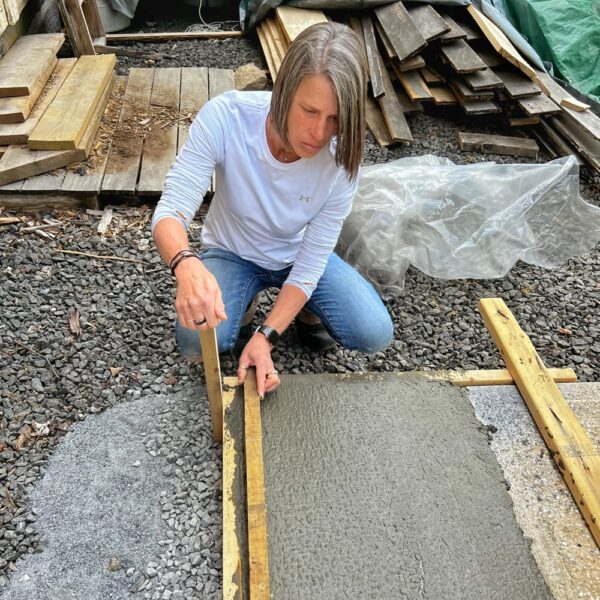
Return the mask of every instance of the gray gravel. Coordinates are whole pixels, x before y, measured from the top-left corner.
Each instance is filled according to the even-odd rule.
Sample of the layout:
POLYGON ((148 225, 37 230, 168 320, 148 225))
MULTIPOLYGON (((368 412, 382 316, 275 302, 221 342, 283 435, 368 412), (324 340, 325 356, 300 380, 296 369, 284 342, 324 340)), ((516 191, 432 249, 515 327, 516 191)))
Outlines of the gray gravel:
MULTIPOLYGON (((173 282, 154 249, 149 230, 150 208, 119 208, 105 239, 94 232, 100 216, 82 211, 48 211, 30 217, 31 224, 41 224, 44 217, 60 221, 51 238, 21 231, 26 224, 0 226, 0 338, 0 599, 15 598, 6 588, 10 574, 28 568, 19 559, 44 549, 43 557, 51 550, 40 514, 33 513, 35 484, 54 467, 48 461, 67 431, 76 436, 81 422, 94 415, 146 401, 149 417, 159 397, 167 398, 141 441, 154 440, 146 452, 154 451, 162 464, 158 479, 166 478, 171 487, 154 487, 146 506, 161 506, 166 535, 156 543, 145 565, 143 551, 123 567, 131 590, 139 582, 139 598, 209 598, 220 593, 220 448, 209 441, 210 428, 200 368, 188 365, 178 356, 173 340, 173 282), (59 252, 60 248, 133 259, 142 262, 103 261, 59 252)), ((476 368, 500 368, 504 365, 477 312, 477 300, 485 295, 503 297, 549 367, 573 367, 582 381, 600 380, 600 247, 551 272, 519 263, 504 279, 489 281, 445 281, 432 279, 410 268, 403 294, 387 303, 395 324, 395 339, 387 351, 368 356, 338 348, 324 354, 309 353, 297 344, 292 326, 273 353, 277 368, 286 373, 304 373, 476 368)), ((457 122, 423 114, 409 116, 416 143, 385 150, 374 146, 370 137, 365 163, 379 162, 410 154, 438 153, 460 163, 488 159, 511 163, 512 158, 459 153, 455 143, 457 122)), ((194 64, 235 67, 251 60, 265 66, 253 40, 198 42, 153 48, 179 53, 194 64)), ((582 196, 599 204, 600 179, 585 169, 582 174, 582 196)), ((234 357, 223 357, 223 375, 234 375, 236 363, 234 357)), ((265 293, 255 320, 263 317, 274 295, 265 293)), ((467 128, 484 131, 494 128, 490 121, 473 121, 467 128)), ((137 61, 120 59, 118 68, 126 70, 137 61)))

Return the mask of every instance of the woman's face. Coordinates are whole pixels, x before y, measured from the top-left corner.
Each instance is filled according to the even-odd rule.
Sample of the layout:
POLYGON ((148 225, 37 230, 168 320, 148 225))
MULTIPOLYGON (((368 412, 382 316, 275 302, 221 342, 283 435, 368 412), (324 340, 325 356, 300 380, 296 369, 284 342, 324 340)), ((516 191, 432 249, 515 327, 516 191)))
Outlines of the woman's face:
POLYGON ((337 100, 334 89, 329 79, 324 74, 305 76, 299 85, 292 101, 288 116, 288 140, 293 151, 302 158, 310 158, 316 155, 324 146, 328 145, 331 139, 337 133, 337 123, 338 115, 337 100))

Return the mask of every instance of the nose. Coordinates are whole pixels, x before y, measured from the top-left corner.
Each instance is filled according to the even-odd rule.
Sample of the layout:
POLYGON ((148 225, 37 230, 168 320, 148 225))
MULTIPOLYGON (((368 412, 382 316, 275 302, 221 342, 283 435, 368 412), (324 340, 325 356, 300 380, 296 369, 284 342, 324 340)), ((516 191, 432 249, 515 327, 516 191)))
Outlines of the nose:
POLYGON ((326 142, 330 139, 333 134, 331 127, 330 122, 328 118, 317 119, 314 124, 312 134, 316 142, 322 144, 326 142))

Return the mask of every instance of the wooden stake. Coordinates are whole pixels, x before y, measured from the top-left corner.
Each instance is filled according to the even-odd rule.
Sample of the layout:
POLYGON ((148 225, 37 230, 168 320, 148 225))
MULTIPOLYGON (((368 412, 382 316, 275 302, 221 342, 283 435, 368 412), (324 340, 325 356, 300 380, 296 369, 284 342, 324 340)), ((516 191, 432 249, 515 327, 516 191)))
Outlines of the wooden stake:
POLYGON ((270 600, 270 592, 265 492, 260 401, 256 386, 256 375, 254 369, 249 369, 244 384, 245 408, 245 439, 246 461, 248 537, 249 571, 249 597, 253 600, 270 600))
POLYGON ((223 430, 223 404, 221 378, 220 366, 216 334, 216 329, 200 330, 200 341, 206 381, 207 392, 210 408, 213 438, 215 441, 222 442, 223 430))
POLYGON ((600 454, 566 401, 541 360, 529 338, 522 330, 502 299, 489 298, 480 300, 479 309, 485 322, 508 367, 530 412, 573 496, 596 542, 600 548, 600 454))

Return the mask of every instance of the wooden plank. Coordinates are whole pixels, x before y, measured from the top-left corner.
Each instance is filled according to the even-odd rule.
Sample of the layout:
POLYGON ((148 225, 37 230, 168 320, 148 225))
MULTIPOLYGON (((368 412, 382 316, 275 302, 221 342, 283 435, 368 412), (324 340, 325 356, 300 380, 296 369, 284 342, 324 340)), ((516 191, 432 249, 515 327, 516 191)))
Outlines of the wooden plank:
POLYGON ((262 23, 258 24, 256 29, 260 44, 263 51, 272 80, 275 81, 276 79, 278 70, 275 65, 269 44, 265 35, 262 23))
POLYGON ((576 149, 595 170, 600 172, 600 141, 596 140, 575 123, 569 120, 567 114, 561 113, 551 118, 551 122, 554 127, 573 144, 576 149))
POLYGON ((189 68, 182 68, 181 77, 181 87, 179 113, 178 150, 176 151, 180 152, 187 137, 190 125, 198 112, 201 108, 208 100, 209 96, 208 85, 208 67, 191 67, 189 68))
POLYGON ((243 477, 243 473, 236 473, 240 458, 236 452, 236 441, 232 432, 228 426, 228 417, 238 386, 236 377, 224 377, 223 382, 223 445, 222 449, 223 525, 223 600, 242 600, 242 550, 238 533, 243 524, 239 522, 238 511, 236 502, 240 502, 236 490, 236 478, 243 477))
POLYGON ((509 64, 491 45, 487 40, 478 40, 470 43, 471 46, 488 68, 505 67, 509 64))
POLYGON ((396 53, 387 35, 381 25, 379 21, 376 19, 372 21, 375 27, 377 34, 383 45, 385 49, 387 55, 389 59, 397 58, 396 53))
POLYGON ((209 98, 211 99, 227 91, 235 89, 234 72, 229 69, 209 68, 209 98))
POLYGON ((499 68, 494 70, 495 72, 502 82, 509 96, 514 99, 529 97, 541 93, 540 88, 527 77, 522 74, 519 70, 512 68, 499 68))
POLYGON ((64 34, 39 34, 21 36, 0 61, 0 97, 23 96, 29 96, 39 87, 41 78, 45 82, 49 75, 47 66, 55 61, 57 52, 64 41, 64 34))
POLYGON ((470 15, 464 11, 459 12, 453 12, 453 17, 458 26, 466 33, 466 41, 469 42, 482 39, 484 37, 482 32, 470 15))
POLYGON ((412 101, 423 101, 432 100, 433 98, 432 94, 417 70, 413 71, 403 72, 394 66, 398 79, 412 101))
POLYGON ((420 112, 424 110, 421 102, 411 100, 405 90, 403 86, 398 82, 394 84, 394 88, 403 113, 406 115, 407 113, 420 112))
POLYGON ((404 72, 423 68, 426 64, 424 58, 419 54, 404 60, 397 63, 395 63, 399 65, 400 70, 404 72))
POLYGON ((93 41, 82 8, 80 0, 58 0, 58 4, 63 22, 67 31, 71 46, 76 56, 89 55, 95 55, 93 41))
POLYGON ((442 36, 450 31, 450 27, 446 22, 431 5, 427 4, 412 6, 407 9, 409 14, 420 34, 424 37, 427 42, 442 36))
POLYGON ((223 395, 220 366, 216 334, 216 330, 213 328, 199 331, 207 394, 211 416, 213 440, 222 442, 223 424, 223 395))
POLYGON ((466 115, 480 115, 497 113, 501 112, 500 107, 491 100, 459 100, 459 102, 466 115))
POLYGON ((561 108, 544 94, 538 94, 540 95, 519 99, 517 104, 530 116, 535 116, 543 114, 555 114, 561 112, 561 108))
POLYGON ((261 23, 261 27, 264 39, 269 49, 270 55, 275 67, 276 73, 278 73, 280 68, 281 68, 282 56, 280 56, 279 51, 275 43, 270 29, 266 22, 261 23))
POLYGON ((81 6, 85 21, 92 40, 100 38, 104 38, 106 34, 96 0, 82 0, 81 6))
POLYGON ((117 77, 116 81, 100 123, 90 154, 84 163, 73 165, 66 174, 61 189, 66 193, 99 192, 100 190, 114 135, 121 111, 124 93, 127 81, 127 77, 117 77))
POLYGON ((385 68, 379 56, 374 31, 373 22, 368 14, 364 14, 361 19, 368 65, 373 97, 378 98, 385 93, 382 72, 385 68))
POLYGON ((448 87, 437 86, 435 87, 431 87, 430 90, 432 94, 434 103, 437 105, 453 105, 458 104, 458 99, 452 89, 448 87))
MULTIPOLYGON (((382 79, 385 93, 378 99, 380 107, 392 139, 396 142, 408 142, 413 141, 412 135, 387 70, 382 67, 382 79)), ((378 60, 382 60, 377 52, 378 60)))
POLYGON ((28 142, 29 147, 33 149, 74 149, 78 146, 97 105, 105 90, 107 83, 112 76, 116 60, 115 55, 103 55, 99 56, 81 56, 52 102, 30 135, 28 142))
POLYGON ((467 9, 488 40, 497 52, 529 77, 533 79, 535 72, 533 68, 529 65, 502 31, 490 20, 472 5, 468 5, 467 9))
POLYGON ((487 66, 464 40, 459 40, 440 46, 440 51, 443 56, 457 73, 461 74, 474 72, 486 69, 487 66))
POLYGON ((327 18, 323 12, 319 10, 309 10, 297 8, 286 5, 280 5, 275 8, 276 16, 281 26, 287 42, 289 44, 304 30, 310 26, 317 23, 328 22, 327 18))
POLYGON ((446 43, 451 43, 460 40, 466 40, 467 34, 448 14, 442 13, 441 15, 444 20, 449 28, 449 31, 440 37, 440 41, 445 44, 446 43))
MULTIPOLYGON (((573 97, 547 74, 538 70, 534 70, 534 82, 556 103, 561 104, 566 99, 572 99, 573 97)), ((600 139, 600 118, 591 111, 579 112, 563 106, 563 111, 568 115, 570 120, 575 122, 586 131, 595 139, 600 139)))
POLYGON ((0 124, 13 123, 23 123, 29 116, 36 102, 57 64, 57 59, 55 55, 52 60, 48 63, 46 72, 39 79, 36 86, 30 95, 9 97, 0 98, 0 124))
POLYGON ((279 25, 277 19, 273 18, 265 19, 265 23, 272 39, 273 44, 280 59, 282 62, 289 46, 286 41, 285 36, 279 25))
POLYGON ((176 158, 178 131, 177 122, 179 107, 181 68, 162 68, 155 71, 150 104, 151 127, 145 137, 137 191, 140 195, 149 194, 158 195, 162 192, 165 176, 176 158))
POLYGON ((29 0, 4 0, 4 6, 7 19, 9 25, 15 25, 19 20, 22 12, 28 1, 29 0))
POLYGON ((0 125, 0 144, 5 144, 9 145, 14 144, 26 144, 30 134, 64 82, 69 73, 77 62, 77 58, 66 58, 64 59, 59 59, 53 72, 32 110, 27 120, 22 123, 0 125))
POLYGON ((4 207, 21 211, 26 210, 36 210, 51 208, 55 208, 74 209, 83 206, 90 208, 97 208, 98 204, 97 200, 97 196, 70 196, 52 193, 25 194, 20 192, 16 194, 0 194, 0 207, 4 207))
MULTIPOLYGON (((553 150, 557 156, 568 156, 572 155, 577 157, 580 164, 584 163, 579 157, 579 156, 568 140, 561 135, 551 124, 542 119, 540 121, 540 127, 543 134, 541 136, 553 150)), ((536 131, 533 127, 531 131, 536 131)))
POLYGON ((249 597, 253 600, 270 600, 269 562, 263 456, 260 399, 256 387, 255 370, 250 368, 244 382, 245 412, 245 435, 248 533, 249 573, 249 597))
POLYGON ((536 142, 528 138, 517 137, 464 132, 458 131, 457 134, 458 145, 462 151, 471 152, 475 151, 492 153, 500 155, 505 155, 522 157, 537 158, 539 152, 539 148, 536 142))
POLYGON ((367 127, 379 145, 385 147, 393 144, 394 142, 391 136, 380 107, 376 101, 369 96, 367 96, 366 103, 366 113, 365 115, 367 127))
POLYGON ((486 69, 463 75, 463 79, 470 88, 475 91, 494 89, 503 87, 503 82, 495 73, 492 69, 486 67, 486 69))
POLYGON ((552 456, 589 528, 596 543, 600 548, 600 453, 565 400, 531 342, 503 301, 497 298, 487 298, 480 301, 479 308, 484 321, 501 352, 505 362, 552 456))
POLYGON ((509 122, 510 126, 517 127, 536 125, 540 123, 540 117, 514 116, 509 116, 509 122))
POLYGON ((105 170, 102 185, 102 192, 112 194, 135 193, 143 147, 144 138, 150 124, 150 100, 155 70, 134 68, 130 70, 118 124, 112 140, 108 161, 105 170))
MULTIPOLYGON (((66 175, 66 169, 63 168, 44 173, 25 179, 21 188, 21 192, 24 193, 60 192, 66 175)), ((33 151, 36 153, 43 153, 48 151, 33 151)))
POLYGON ((560 105, 567 108, 571 109, 577 112, 584 112, 590 109, 590 105, 582 102, 577 99, 573 97, 565 97, 560 101, 560 105))
POLYGON ((423 79, 428 86, 428 87, 437 86, 445 86, 445 80, 438 72, 434 70, 430 67, 420 69, 420 73, 423 79))
POLYGON ((150 42, 173 41, 204 39, 218 39, 239 38, 244 36, 244 33, 240 31, 195 31, 191 32, 170 32, 148 33, 106 33, 106 43, 115 42, 150 42))
POLYGON ((491 100, 494 96, 493 92, 486 90, 475 91, 473 90, 465 84, 462 78, 453 77, 449 77, 449 83, 455 93, 456 93, 459 100, 491 100))
POLYGON ((417 53, 426 45, 426 40, 419 32, 402 2, 398 1, 395 3, 375 8, 374 12, 396 53, 398 60, 401 61, 417 53))
MULTIPOLYGON (((511 373, 508 369, 499 369, 497 370, 433 371, 418 371, 414 374, 435 380, 448 381, 453 384, 462 387, 494 385, 514 385, 515 382, 511 373)), ((547 369, 550 376, 556 383, 572 383, 577 381, 577 377, 575 371, 569 368, 562 369, 558 368, 547 369)))

